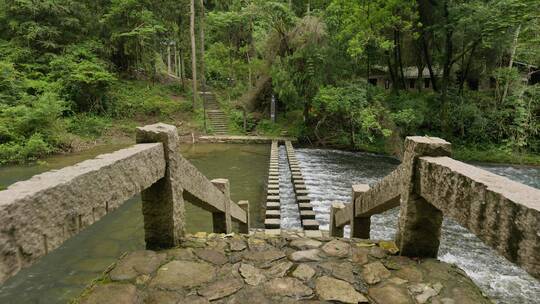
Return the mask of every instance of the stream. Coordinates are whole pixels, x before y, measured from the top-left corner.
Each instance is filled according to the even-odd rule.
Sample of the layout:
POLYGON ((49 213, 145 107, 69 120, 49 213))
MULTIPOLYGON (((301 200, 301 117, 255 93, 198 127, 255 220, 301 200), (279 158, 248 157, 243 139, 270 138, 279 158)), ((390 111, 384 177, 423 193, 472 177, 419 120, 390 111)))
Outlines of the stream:
MULTIPOLYGON (((536 304, 540 298, 540 282, 495 252, 474 235, 451 219, 445 218, 443 223, 441 243, 439 253, 439 259, 449 263, 454 263, 464 270, 487 295, 497 303, 506 304, 536 304)), ((314 149, 296 149, 297 157, 300 163, 309 192, 322 229, 328 229, 330 204, 334 201, 350 202, 352 184, 362 183, 373 184, 393 170, 400 163, 395 158, 364 153, 355 153, 336 150, 314 149)), ((517 166, 486 164, 473 164, 479 167, 533 187, 540 188, 540 167, 517 166)), ((371 232, 371 239, 393 239, 397 230, 398 215, 399 211, 397 208, 372 217, 371 232)))
MULTIPOLYGON (((143 228, 140 197, 136 196, 103 218, 30 267, 21 271, 0 287, 0 303, 65 303, 79 294, 88 282, 95 278, 124 252, 144 248, 143 228)), ((440 254, 440 259, 457 265, 466 271, 485 293, 498 303, 509 304, 521 303, 528 304, 536 303, 540 296, 540 282, 495 253, 472 234, 451 220, 445 219, 440 254)), ((375 183, 394 169, 400 162, 394 158, 370 154, 318 149, 296 149, 297 154, 314 207, 322 229, 328 229, 329 207, 332 201, 350 201, 352 183, 375 183)), ((267 166, 270 152, 268 145, 214 144, 182 145, 182 154, 209 178, 230 178, 231 196, 234 201, 249 199, 253 227, 262 227, 267 166)), ((35 165, 25 166, 8 166, 0 168, 0 187, 6 187, 14 182, 27 179, 34 175, 48 170, 61 168, 123 147, 118 145, 108 145, 77 154, 52 157, 35 165)), ((540 189, 540 168, 483 164, 476 164, 483 168, 540 189)), ((372 239, 392 239, 396 231, 397 213, 395 209, 372 217, 372 239)), ((190 204, 186 204, 186 225, 188 232, 211 231, 211 214, 190 204)), ((288 228, 298 228, 297 208, 292 200, 282 206, 283 225, 288 228)), ((290 171, 283 159, 286 155, 280 146, 280 178, 290 179, 290 171)), ((284 184, 279 186, 282 194, 294 195, 291 184, 284 184)))

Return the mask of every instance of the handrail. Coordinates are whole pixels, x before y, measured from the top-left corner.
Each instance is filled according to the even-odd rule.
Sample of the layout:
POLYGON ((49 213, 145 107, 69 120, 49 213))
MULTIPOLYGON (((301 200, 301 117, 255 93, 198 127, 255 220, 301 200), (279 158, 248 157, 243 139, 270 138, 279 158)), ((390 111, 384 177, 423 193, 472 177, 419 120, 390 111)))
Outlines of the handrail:
POLYGON ((54 170, 37 175, 28 180, 15 183, 0 193, 0 283, 58 247, 65 241, 95 222, 133 196, 140 193, 142 198, 146 247, 150 249, 169 248, 178 245, 184 234, 184 198, 213 213, 214 232, 227 233, 232 232, 231 220, 238 221, 241 233, 249 233, 249 203, 243 200, 237 204, 230 200, 229 181, 225 179, 209 180, 178 152, 178 135, 175 126, 156 124, 137 129, 137 145, 107 154, 58 170, 54 170))
POLYGON ((351 237, 369 238, 370 216, 400 206, 400 215, 396 242, 402 255, 425 257, 436 257, 438 252, 441 225, 443 216, 450 216, 508 259, 522 267, 534 277, 540 278, 540 198, 540 190, 533 188, 450 158, 450 144, 442 139, 426 137, 407 137, 405 144, 405 152, 402 164, 395 170, 371 188, 366 185, 354 185, 351 204, 335 203, 331 207, 330 232, 331 236, 342 236, 345 224, 351 224, 351 237))

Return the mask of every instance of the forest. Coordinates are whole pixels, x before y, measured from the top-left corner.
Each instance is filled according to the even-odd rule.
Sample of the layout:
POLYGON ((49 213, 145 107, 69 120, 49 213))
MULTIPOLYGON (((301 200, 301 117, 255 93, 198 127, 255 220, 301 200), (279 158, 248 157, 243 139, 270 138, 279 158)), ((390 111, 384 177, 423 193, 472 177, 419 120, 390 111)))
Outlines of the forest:
POLYGON ((187 120, 199 132, 204 132, 202 101, 197 91, 208 90, 216 93, 235 134, 293 135, 305 144, 398 154, 404 137, 410 135, 439 136, 453 143, 456 157, 471 160, 540 164, 540 0, 286 0, 282 1, 242 0, 0 0, 0 163, 32 161, 49 154, 73 151, 78 143, 94 141, 111 129, 126 130, 149 118, 167 121, 187 120), (272 94, 277 99, 278 122, 271 122, 269 113, 272 94))

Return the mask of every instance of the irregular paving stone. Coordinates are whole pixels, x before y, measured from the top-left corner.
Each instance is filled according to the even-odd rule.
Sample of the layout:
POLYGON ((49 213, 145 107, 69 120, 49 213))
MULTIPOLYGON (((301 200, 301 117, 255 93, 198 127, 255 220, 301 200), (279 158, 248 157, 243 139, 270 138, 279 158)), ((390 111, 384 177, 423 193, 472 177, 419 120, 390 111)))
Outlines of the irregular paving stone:
POLYGON ((157 273, 150 283, 150 286, 170 290, 178 290, 187 287, 194 287, 210 281, 215 277, 215 268, 206 263, 187 261, 171 261, 158 269, 157 273))
POLYGON ((249 251, 244 254, 245 259, 248 260, 256 262, 272 262, 280 259, 285 257, 284 253, 278 250, 272 249, 273 250, 265 251, 249 251))
POLYGON ((329 256, 338 257, 345 257, 349 255, 350 247, 352 247, 348 243, 338 240, 334 240, 324 244, 321 248, 323 252, 329 256))
POLYGON ((373 287, 369 289, 368 294, 370 298, 374 300, 376 304, 412 304, 414 303, 405 289, 389 284, 384 286, 378 287, 373 287))
POLYGON ((196 251, 195 249, 195 254, 201 259, 216 265, 222 265, 228 262, 228 260, 226 256, 221 252, 215 250, 209 249, 197 249, 196 251))
POLYGON ((226 264, 220 268, 217 274, 218 277, 223 278, 238 278, 240 277, 239 270, 240 264, 238 263, 236 264, 226 264))
POLYGON ((162 253, 158 254, 154 251, 144 250, 133 252, 122 258, 110 273, 110 278, 114 281, 131 280, 142 274, 149 274, 155 271, 166 258, 166 254, 162 253))
POLYGON ((401 285, 406 283, 409 281, 396 277, 392 277, 387 280, 387 282, 392 283, 396 285, 401 285))
POLYGON ((263 290, 260 288, 256 288, 247 286, 239 291, 235 294, 230 297, 229 301, 225 302, 228 304, 244 304, 248 303, 259 304, 273 304, 276 302, 271 302, 264 294, 263 290))
POLYGON ((273 249, 271 248, 275 249, 267 243, 264 239, 254 238, 249 238, 248 241, 248 246, 250 250, 255 251, 263 251, 273 249))
POLYGON ((241 264, 239 268, 239 271, 241 275, 244 279, 246 283, 246 284, 254 286, 256 286, 266 281, 266 277, 263 275, 261 270, 249 264, 241 264))
POLYGON ((356 280, 353 273, 353 268, 352 264, 344 262, 345 263, 331 262, 327 262, 323 267, 327 268, 330 272, 335 278, 340 279, 346 281, 350 283, 354 283, 356 280))
POLYGON ((379 247, 375 246, 376 247, 371 247, 369 251, 369 255, 373 257, 378 259, 382 259, 387 256, 385 250, 379 247))
POLYGON ((290 247, 301 250, 311 249, 315 249, 320 247, 322 244, 322 242, 313 239, 309 239, 301 238, 303 239, 298 239, 294 240, 290 243, 290 247))
POLYGON ((361 265, 368 263, 368 254, 369 250, 365 248, 353 248, 352 250, 351 257, 351 261, 354 263, 361 265))
POLYGON ((421 282, 423 279, 423 275, 421 271, 416 268, 412 266, 408 266, 401 269, 396 272, 396 276, 409 281, 412 282, 421 282))
POLYGON ((168 257, 177 260, 188 260, 192 261, 196 259, 192 249, 190 248, 174 248, 176 249, 167 250, 167 253, 166 251, 168 257))
POLYGON ((137 290, 135 286, 130 284, 112 283, 110 284, 98 285, 85 300, 82 301, 83 304, 135 304, 140 302, 137 290))
POLYGON ((339 280, 326 276, 322 276, 316 280, 315 284, 315 288, 316 292, 320 299, 324 300, 333 301, 339 301, 345 303, 368 303, 368 300, 361 294, 356 291, 352 285, 344 281, 339 280))
POLYGON ((380 241, 378 245, 383 249, 389 253, 392 254, 396 254, 399 252, 399 248, 397 246, 394 241, 380 241))
POLYGON ((228 247, 228 243, 225 241, 220 239, 218 240, 207 241, 207 247, 208 247, 220 252, 224 252, 227 248, 228 247))
POLYGON ((422 304, 427 303, 429 299, 439 294, 440 290, 441 289, 437 290, 433 288, 427 284, 419 283, 411 285, 408 288, 410 292, 414 294, 415 299, 418 304, 422 304))
POLYGON ((224 280, 217 281, 206 286, 198 290, 199 295, 203 296, 211 301, 223 298, 233 294, 239 290, 243 287, 243 281, 239 279, 228 279, 224 280))
POLYGON ((388 269, 397 270, 398 270, 406 266, 414 264, 414 260, 413 262, 410 258, 403 256, 389 256, 388 258, 383 260, 382 262, 388 269))
POLYGON ((266 295, 271 296, 285 296, 292 297, 298 299, 310 296, 314 293, 309 287, 305 285, 300 281, 294 278, 277 278, 269 281, 264 284, 264 291, 266 295))
POLYGON ((234 238, 227 241, 229 242, 230 250, 233 251, 241 251, 247 248, 247 246, 245 242, 243 240, 234 238))
POLYGON ((306 282, 310 280, 316 273, 316 271, 310 266, 306 264, 301 264, 292 272, 292 276, 306 282))
POLYGON ((298 251, 294 252, 289 255, 289 259, 295 262, 304 262, 317 261, 321 261, 322 259, 320 255, 321 251, 318 249, 309 249, 311 250, 306 250, 298 251))
POLYGON ((283 261, 285 262, 279 262, 272 265, 265 273, 266 276, 270 278, 277 278, 285 276, 286 274, 291 268, 294 264, 288 261, 283 261))
POLYGON ((144 300, 145 304, 178 304, 183 297, 180 293, 169 291, 153 290, 149 292, 144 300))
POLYGON ((362 273, 363 277, 365 281, 369 284, 374 284, 379 282, 384 279, 389 278, 391 275, 390 271, 386 269, 382 263, 377 261, 366 265, 365 264, 362 273))
POLYGON ((186 303, 193 304, 210 304, 210 303, 206 298, 194 295, 192 295, 183 299, 178 302, 180 304, 186 303))

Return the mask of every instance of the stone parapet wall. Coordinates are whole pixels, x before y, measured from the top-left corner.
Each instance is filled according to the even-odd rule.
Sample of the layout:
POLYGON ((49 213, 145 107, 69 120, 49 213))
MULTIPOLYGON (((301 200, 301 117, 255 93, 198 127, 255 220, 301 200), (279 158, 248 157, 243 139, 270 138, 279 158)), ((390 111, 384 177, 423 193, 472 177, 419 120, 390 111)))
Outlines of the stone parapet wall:
POLYGON ((235 135, 228 136, 222 135, 222 136, 219 135, 215 136, 202 136, 198 138, 198 142, 221 143, 236 143, 247 144, 260 143, 262 144, 271 143, 274 141, 284 142, 287 141, 296 142, 297 140, 296 138, 288 137, 280 137, 258 136, 233 136, 235 135))
POLYGON ((42 256, 58 247, 66 240, 99 219, 108 212, 115 209, 125 201, 137 194, 163 177, 165 173, 165 163, 163 145, 159 143, 140 144, 108 154, 59 170, 54 170, 35 176, 31 179, 13 184, 6 191, 0 191, 0 283, 16 273, 22 268, 27 267, 42 256))
POLYGON ((419 194, 438 209, 442 211, 445 216, 450 216, 508 259, 522 267, 535 277, 540 279, 540 190, 527 186, 478 168, 452 159, 448 157, 421 157, 416 168, 415 181, 419 194))

